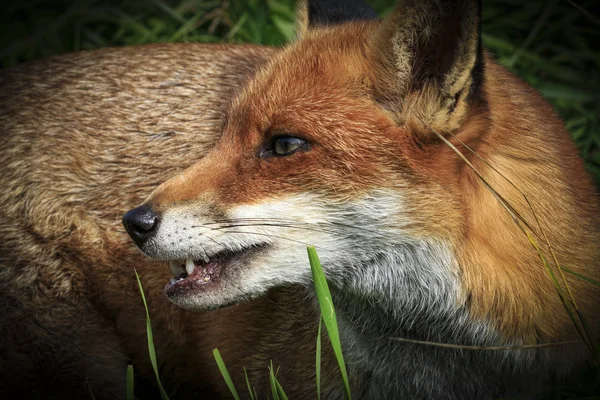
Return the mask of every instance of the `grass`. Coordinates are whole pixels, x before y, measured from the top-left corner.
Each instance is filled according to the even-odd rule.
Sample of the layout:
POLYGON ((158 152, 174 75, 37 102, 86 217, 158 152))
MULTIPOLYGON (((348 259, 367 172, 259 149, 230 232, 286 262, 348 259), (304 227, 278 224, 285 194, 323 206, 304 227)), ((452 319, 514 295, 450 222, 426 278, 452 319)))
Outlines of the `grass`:
MULTIPOLYGON (((290 0, 76 0, 39 0, 13 1, 0 17, 0 66, 4 67, 56 54, 102 47, 161 42, 223 42, 238 43, 247 42, 279 46, 294 38, 294 2, 290 0)), ((484 0, 483 27, 483 42, 499 61, 535 87, 551 102, 566 124, 596 182, 600 183, 600 67, 600 20, 592 15, 594 0, 537 0, 525 2, 518 0, 484 0)), ((372 5, 382 15, 392 10, 395 0, 371 0, 372 5)))
POLYGON ((147 337, 149 355, 151 363, 162 400, 170 400, 164 389, 160 380, 155 348, 154 345, 152 327, 146 299, 140 279, 138 273, 134 270, 146 313, 147 337))
POLYGON ((317 400, 321 400, 321 346, 322 340, 321 342, 322 330, 322 318, 320 318, 319 321, 317 337, 316 348, 316 360, 315 364, 316 376, 316 380, 317 400))
MULTIPOLYGON (((223 359, 218 349, 216 347, 213 351, 213 355, 216 361, 218 367, 225 381, 227 386, 229 389, 232 396, 235 400, 240 400, 240 398, 233 382, 223 359)), ((249 393, 252 394, 252 392, 248 378, 247 374, 245 374, 248 387, 249 393)), ((245 366, 244 369, 245 372, 245 366)))
MULTIPOLYGON (((344 393, 347 400, 351 399, 350 387, 340 341, 335 310, 333 305, 333 301, 327 283, 322 267, 315 248, 311 246, 307 249, 317 297, 319 304, 323 321, 332 344, 333 350, 339 366, 344 386, 344 393)), ((319 336, 320 334, 321 324, 319 324, 319 336)))
MULTIPOLYGON (((134 370, 132 365, 128 365, 126 375, 126 400, 134 400, 134 370)), ((143 290, 141 292, 143 295, 143 290)), ((147 325, 150 326, 151 328, 151 325, 147 325)))

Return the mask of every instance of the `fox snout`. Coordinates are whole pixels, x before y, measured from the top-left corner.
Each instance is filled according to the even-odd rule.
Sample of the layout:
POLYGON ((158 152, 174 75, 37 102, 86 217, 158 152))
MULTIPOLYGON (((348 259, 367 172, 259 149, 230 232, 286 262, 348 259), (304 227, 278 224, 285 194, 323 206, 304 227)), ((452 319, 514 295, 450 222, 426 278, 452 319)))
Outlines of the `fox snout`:
POLYGON ((155 235, 160 221, 158 215, 147 205, 142 205, 127 212, 122 219, 122 223, 130 236, 140 249, 149 239, 155 235))

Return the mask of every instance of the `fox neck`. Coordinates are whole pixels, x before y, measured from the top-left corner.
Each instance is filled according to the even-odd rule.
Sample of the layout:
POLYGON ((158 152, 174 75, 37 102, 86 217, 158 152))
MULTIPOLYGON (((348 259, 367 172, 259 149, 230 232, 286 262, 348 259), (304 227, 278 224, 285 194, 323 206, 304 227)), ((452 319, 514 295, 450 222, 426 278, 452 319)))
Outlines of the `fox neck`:
MULTIPOLYGON (((477 361, 481 353, 473 357, 471 353, 420 344, 403 343, 392 338, 401 338, 466 345, 496 345, 502 343, 502 338, 487 321, 476 320, 469 315, 466 296, 462 293, 457 265, 450 249, 443 244, 416 241, 395 246, 366 266, 354 271, 353 278, 340 285, 331 288, 339 325, 342 345, 349 367, 349 372, 363 398, 385 398, 391 393, 410 395, 416 393, 428 393, 427 397, 462 398, 466 393, 448 393, 453 383, 443 372, 460 364, 467 380, 467 373, 477 373, 480 365, 486 365, 477 361), (431 381, 426 376, 441 373, 438 384, 425 384, 431 381), (398 382, 398 386, 390 386, 389 382, 398 382), (392 392, 379 392, 385 387, 392 392), (417 363, 413 360, 427 360, 417 363)), ((509 377, 514 372, 499 370, 505 367, 498 367, 498 371, 485 371, 493 377, 497 372, 509 377)), ((501 359, 507 355, 495 353, 492 357, 498 357, 498 365, 507 365, 501 359)), ((473 388, 473 395, 484 388, 473 388)), ((493 381, 485 384, 496 385, 493 381)))
POLYGON ((467 342, 486 340, 489 335, 481 336, 481 332, 468 332, 475 325, 483 325, 469 319, 466 307, 466 295, 461 291, 459 271, 450 249, 445 244, 420 241, 413 241, 395 245, 373 259, 370 265, 362 266, 354 270, 341 287, 332 287, 335 305, 341 317, 356 326, 357 331, 397 336, 403 334, 424 340, 440 340, 447 341, 451 339, 467 342), (457 325, 463 322, 465 332, 460 332, 457 325))

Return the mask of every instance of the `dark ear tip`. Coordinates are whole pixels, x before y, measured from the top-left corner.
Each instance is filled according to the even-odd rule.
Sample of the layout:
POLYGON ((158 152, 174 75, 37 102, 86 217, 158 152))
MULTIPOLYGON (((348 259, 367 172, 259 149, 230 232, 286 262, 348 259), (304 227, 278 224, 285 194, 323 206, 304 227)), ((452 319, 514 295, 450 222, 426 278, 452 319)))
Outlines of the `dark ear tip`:
POLYGON ((378 18, 377 13, 363 0, 308 0, 308 18, 309 26, 326 25, 332 25, 341 24, 347 22, 363 20, 372 20, 378 18))

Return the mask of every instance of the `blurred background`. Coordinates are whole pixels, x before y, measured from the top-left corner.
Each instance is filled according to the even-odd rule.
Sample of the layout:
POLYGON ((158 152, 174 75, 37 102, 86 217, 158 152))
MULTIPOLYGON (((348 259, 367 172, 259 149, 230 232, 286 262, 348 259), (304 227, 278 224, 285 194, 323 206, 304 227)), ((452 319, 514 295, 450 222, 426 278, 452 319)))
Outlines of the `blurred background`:
MULTIPOLYGON (((23 0, 18 2, 13 0, 4 5, 0 20, 1 41, 0 68, 13 67, 21 63, 62 53, 106 47, 161 42, 202 42, 255 43, 279 46, 294 38, 294 15, 295 1, 288 0, 23 0)), ((588 168, 600 183, 600 16, 596 0, 483 0, 483 43, 501 63, 534 86, 552 103, 563 119, 577 144, 588 168)), ((371 0, 371 4, 382 16, 393 8, 395 0, 371 0)))

